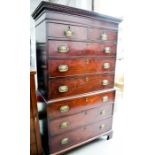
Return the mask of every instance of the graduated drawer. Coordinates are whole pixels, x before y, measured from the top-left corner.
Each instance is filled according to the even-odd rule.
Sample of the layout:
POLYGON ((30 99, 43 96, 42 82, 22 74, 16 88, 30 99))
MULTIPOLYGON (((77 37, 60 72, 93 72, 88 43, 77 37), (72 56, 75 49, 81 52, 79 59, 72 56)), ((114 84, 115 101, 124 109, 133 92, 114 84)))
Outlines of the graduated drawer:
POLYGON ((100 29, 94 28, 89 28, 88 31, 88 40, 93 40, 108 41, 117 41, 117 31, 109 30, 100 29))
POLYGON ((54 153, 55 152, 60 151, 71 146, 75 145, 90 139, 96 136, 98 136, 105 133, 106 132, 110 131, 112 127, 112 119, 111 117, 104 120, 99 121, 96 123, 79 128, 75 130, 70 131, 63 134, 61 134, 57 136, 51 137, 49 140, 49 145, 50 153, 54 153))
POLYGON ((48 36, 56 38, 72 39, 76 39, 85 40, 87 39, 87 28, 83 27, 70 25, 64 24, 52 23, 48 23, 48 36))
POLYGON ((48 91, 49 89, 48 99, 52 98, 63 97, 78 94, 85 93, 93 91, 105 89, 110 88, 112 88, 114 84, 114 75, 106 75, 100 74, 102 75, 96 75, 82 76, 58 78, 53 78, 49 80, 48 91))
POLYGON ((93 108, 76 114, 69 116, 64 117, 50 121, 52 120, 49 117, 48 120, 48 130, 50 135, 52 136, 57 135, 63 133, 67 131, 74 130, 82 126, 89 125, 87 124, 93 123, 97 121, 101 120, 112 115, 113 109, 113 104, 106 104, 108 105, 103 105, 96 108, 93 108))
POLYGON ((115 58, 104 58, 106 59, 98 58, 83 58, 81 59, 62 59, 48 60, 48 68, 49 76, 51 77, 60 76, 64 76, 80 74, 95 73, 109 73, 114 71, 115 69, 115 58))
POLYGON ((116 44, 113 42, 94 43, 77 42, 73 41, 56 41, 52 40, 54 41, 48 41, 48 55, 51 56, 94 56, 92 55, 99 56, 116 56, 116 44))
POLYGON ((115 93, 115 91, 111 91, 111 92, 102 93, 97 95, 93 95, 85 97, 77 98, 75 99, 62 101, 53 103, 48 105, 47 108, 47 112, 48 118, 53 119, 61 117, 67 116, 81 112, 85 110, 86 110, 100 106, 104 105, 108 105, 114 103, 115 93))

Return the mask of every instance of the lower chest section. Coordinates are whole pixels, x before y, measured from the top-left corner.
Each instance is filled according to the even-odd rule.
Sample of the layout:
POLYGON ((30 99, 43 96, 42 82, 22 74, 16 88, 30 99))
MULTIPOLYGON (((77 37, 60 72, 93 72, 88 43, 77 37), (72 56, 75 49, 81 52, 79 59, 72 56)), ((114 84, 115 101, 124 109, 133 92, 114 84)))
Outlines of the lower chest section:
POLYGON ((72 99, 68 99, 60 101, 57 101, 50 104, 48 104, 47 109, 48 135, 49 143, 49 149, 50 153, 54 153, 64 151, 67 149, 74 147, 87 141, 88 141, 94 137, 99 136, 108 132, 112 130, 112 119, 114 104, 115 93, 114 89, 109 91, 101 92, 94 94, 89 95, 91 94, 85 96, 72 99))

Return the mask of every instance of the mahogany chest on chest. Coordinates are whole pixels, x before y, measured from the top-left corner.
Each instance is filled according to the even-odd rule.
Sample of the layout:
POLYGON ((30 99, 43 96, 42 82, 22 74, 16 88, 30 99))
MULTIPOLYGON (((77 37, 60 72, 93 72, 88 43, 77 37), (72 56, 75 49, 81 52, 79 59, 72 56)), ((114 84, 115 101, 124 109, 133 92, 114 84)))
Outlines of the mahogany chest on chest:
POLYGON ((112 119, 115 95, 114 83, 115 71, 116 53, 117 43, 118 25, 121 20, 119 19, 103 15, 88 11, 46 2, 42 2, 37 8, 32 15, 36 22, 37 71, 38 81, 38 89, 46 105, 46 138, 45 142, 48 149, 48 154, 59 154, 95 139, 102 135, 107 135, 109 140, 112 135, 112 119))

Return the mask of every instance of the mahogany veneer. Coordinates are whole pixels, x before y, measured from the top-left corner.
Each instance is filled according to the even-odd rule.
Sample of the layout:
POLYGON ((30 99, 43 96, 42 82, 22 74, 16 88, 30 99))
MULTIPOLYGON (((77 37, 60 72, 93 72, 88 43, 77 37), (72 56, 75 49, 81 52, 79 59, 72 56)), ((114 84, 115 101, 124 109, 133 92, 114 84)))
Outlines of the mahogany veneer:
POLYGON ((115 18, 88 11, 46 2, 41 2, 32 15, 36 22, 36 34, 37 56, 37 69, 38 89, 44 104, 46 106, 45 111, 45 115, 43 129, 43 143, 46 154, 50 154, 54 155, 63 153, 69 150, 95 139, 102 135, 107 135, 109 140, 112 136, 112 120, 115 96, 114 84, 116 55, 117 43, 118 25, 122 20, 115 18))
POLYGON ((88 39, 91 40, 101 40, 100 35, 101 34, 104 32, 108 35, 107 40, 110 41, 116 41, 117 39, 117 32, 116 31, 101 29, 96 28, 92 29, 93 28, 90 29, 89 27, 88 32, 88 39))
POLYGON ((75 130, 73 130, 64 134, 60 134, 60 135, 54 137, 54 139, 50 138, 49 137, 50 147, 50 151, 53 152, 51 151, 55 152, 60 151, 73 145, 78 144, 84 141, 94 137, 102 134, 106 132, 111 130, 112 126, 112 117, 105 119, 95 123, 91 125, 89 125, 79 128, 75 130), (67 137, 68 139, 68 143, 66 144, 61 144, 61 141, 67 137), (104 125, 106 127, 101 127, 104 125))
POLYGON ((112 75, 107 75, 101 74, 103 75, 96 75, 82 76, 59 78, 54 78, 50 79, 49 83, 48 94, 48 98, 50 98, 63 97, 77 94, 86 93, 92 91, 99 90, 103 89, 112 88, 114 84, 114 76, 112 75), (59 92, 59 88, 62 86, 66 86, 68 89, 68 91, 64 92, 59 92), (110 82, 106 85, 103 85, 103 81, 105 80, 107 80, 110 82))
POLYGON ((47 108, 48 113, 47 113, 49 118, 52 119, 53 119, 57 118, 74 114, 85 111, 86 110, 100 106, 104 105, 113 104, 114 102, 115 95, 115 91, 111 91, 111 92, 102 93, 97 95, 93 95, 85 97, 79 97, 75 99, 74 99, 59 101, 49 104, 47 108), (62 106, 67 106, 69 107, 68 111, 62 113, 60 110, 62 106), (103 99, 104 97, 108 97, 110 99, 107 101, 103 101, 103 99))
POLYGON ((55 56, 60 58, 61 57, 68 56, 66 57, 75 56, 76 58, 80 56, 84 57, 93 56, 116 56, 116 44, 113 42, 109 42, 97 43, 93 42, 91 43, 79 42, 71 41, 73 42, 67 41, 59 41, 49 40, 48 43, 48 55, 52 57, 55 56), (69 48, 69 51, 66 53, 59 53, 58 51, 58 47, 62 45, 64 45, 69 48), (110 53, 106 53, 104 52, 106 47, 110 47, 111 48, 111 52, 110 53))
POLYGON ((49 75, 50 77, 63 76, 74 75, 78 74, 101 73, 107 73, 114 72, 115 68, 115 59, 108 58, 104 59, 88 58, 85 58, 81 59, 56 59, 48 60, 48 66, 52 66, 53 67, 49 68, 49 75), (64 72, 60 72, 59 70, 59 66, 63 64, 63 65, 67 65, 68 69, 68 71, 64 72), (110 68, 104 68, 104 64, 106 63, 108 63, 110 64, 110 68))
POLYGON ((112 114, 113 109, 113 105, 111 104, 107 105, 104 105, 93 109, 93 108, 76 114, 74 115, 64 117, 60 119, 56 119, 51 121, 50 117, 48 120, 48 122, 49 132, 51 136, 57 135, 64 132, 79 128, 79 127, 86 126, 84 125, 95 123, 96 121, 103 120, 103 119, 111 116, 112 114), (64 126, 66 127, 63 127, 64 126))
MULTIPOLYGON (((64 30, 68 28, 68 24, 65 25, 61 24, 49 23, 48 26, 48 36, 51 36, 57 38, 65 38, 66 40, 66 36, 64 34, 64 30)), ((87 29, 83 27, 75 26, 71 25, 73 26, 70 26, 70 27, 74 33, 74 37, 73 35, 72 39, 80 39, 85 40, 87 37, 87 29)))

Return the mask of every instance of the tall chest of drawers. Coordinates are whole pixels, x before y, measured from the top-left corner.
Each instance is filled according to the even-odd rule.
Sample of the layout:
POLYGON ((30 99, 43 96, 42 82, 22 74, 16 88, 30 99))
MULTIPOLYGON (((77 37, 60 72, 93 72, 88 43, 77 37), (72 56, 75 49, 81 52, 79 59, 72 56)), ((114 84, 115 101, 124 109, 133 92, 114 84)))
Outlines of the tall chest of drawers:
POLYGON ((112 135, 112 119, 115 95, 114 82, 116 56, 118 25, 122 20, 115 18, 84 10, 79 9, 46 2, 42 2, 36 9, 32 15, 36 22, 37 71, 38 81, 38 89, 43 99, 46 106, 46 136, 46 146, 48 146, 48 154, 59 154, 86 143, 99 137, 102 135, 107 135, 109 140, 112 135))

